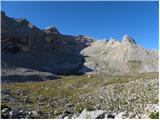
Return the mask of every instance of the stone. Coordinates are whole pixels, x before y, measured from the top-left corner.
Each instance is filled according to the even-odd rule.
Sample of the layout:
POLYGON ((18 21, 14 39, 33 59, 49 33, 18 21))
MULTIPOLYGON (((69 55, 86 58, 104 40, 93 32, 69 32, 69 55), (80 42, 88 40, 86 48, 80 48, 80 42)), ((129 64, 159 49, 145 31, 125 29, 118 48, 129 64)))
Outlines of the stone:
POLYGON ((87 78, 92 78, 92 76, 90 75, 88 75, 87 78))
POLYGON ((101 114, 104 114, 104 111, 100 110, 88 111, 85 110, 87 109, 84 109, 79 116, 78 119, 96 119, 97 117, 104 116, 101 114))
POLYGON ((14 110, 10 111, 10 114, 11 118, 16 119, 20 119, 20 117, 19 110, 17 109, 12 109, 14 110))
POLYGON ((115 117, 115 119, 122 119, 126 118, 126 112, 122 112, 118 113, 115 117))
POLYGON ((115 115, 110 113, 107 115, 107 119, 114 119, 115 117, 115 115))
POLYGON ((157 104, 147 104, 146 108, 145 106, 145 110, 148 114, 149 111, 149 113, 154 112, 158 112, 159 110, 159 105, 157 104))
POLYGON ((64 110, 63 113, 66 114, 72 114, 75 113, 71 110, 73 109, 68 108, 64 110))
POLYGON ((35 110, 30 112, 32 113, 30 114, 31 118, 39 118, 40 116, 39 112, 35 110))
POLYGON ((62 115, 58 115, 55 119, 62 119, 67 116, 64 114, 60 114, 62 115))
POLYGON ((106 113, 105 112, 96 117, 96 119, 102 119, 106 118, 106 113))
POLYGON ((11 109, 9 108, 3 108, 1 111, 1 115, 2 119, 9 119, 10 118, 10 114, 9 113, 11 109))

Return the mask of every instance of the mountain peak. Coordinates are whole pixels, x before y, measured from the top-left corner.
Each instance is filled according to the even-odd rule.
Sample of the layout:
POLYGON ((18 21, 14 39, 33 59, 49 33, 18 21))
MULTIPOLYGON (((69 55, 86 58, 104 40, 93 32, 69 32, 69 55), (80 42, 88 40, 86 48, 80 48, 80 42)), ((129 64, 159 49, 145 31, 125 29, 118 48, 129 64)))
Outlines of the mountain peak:
POLYGON ((1 16, 6 16, 6 15, 4 11, 1 11, 1 16))
POLYGON ((136 43, 134 39, 128 35, 124 35, 122 39, 122 43, 129 44, 134 44, 135 46, 136 43))
POLYGON ((60 34, 57 28, 53 26, 49 26, 43 30, 46 31, 44 32, 51 33, 60 34))

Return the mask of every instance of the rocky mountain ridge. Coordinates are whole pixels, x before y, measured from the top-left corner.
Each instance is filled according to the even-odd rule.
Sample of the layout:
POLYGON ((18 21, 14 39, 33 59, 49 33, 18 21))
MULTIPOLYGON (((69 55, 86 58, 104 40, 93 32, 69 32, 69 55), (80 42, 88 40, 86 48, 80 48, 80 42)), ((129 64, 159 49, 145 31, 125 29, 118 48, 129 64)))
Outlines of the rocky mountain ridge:
POLYGON ((1 39, 2 61, 2 80, 9 81, 12 79, 22 78, 28 80, 28 75, 30 75, 29 79, 34 79, 35 74, 39 73, 41 77, 39 79, 45 80, 51 78, 55 78, 55 74, 62 75, 95 73, 116 74, 140 73, 149 72, 158 72, 158 51, 148 50, 143 48, 137 44, 134 39, 133 39, 127 35, 124 36, 121 42, 112 38, 109 40, 104 40, 98 41, 92 38, 82 35, 74 36, 61 34, 55 27, 51 26, 44 29, 40 29, 35 26, 31 23, 25 19, 16 19, 8 17, 4 12, 1 12, 1 20, 2 24, 1 29, 1 39))
POLYGON ((77 36, 63 35, 54 27, 49 27, 45 29, 42 30, 33 25, 25 19, 16 19, 8 17, 4 12, 1 12, 1 21, 2 23, 1 30, 2 64, 2 82, 5 78, 6 81, 11 79, 12 78, 25 78, 28 76, 27 71, 32 71, 32 75, 31 75, 30 79, 34 79, 34 72, 39 72, 40 75, 41 73, 42 79, 46 79, 50 78, 45 76, 47 75, 43 75, 43 72, 48 72, 48 76, 56 74, 78 74, 78 71, 81 66, 83 66, 83 57, 84 56, 80 55, 80 50, 89 45, 93 40, 84 36, 81 35, 77 36), (15 74, 18 73, 19 71, 19 75, 15 74), (14 71, 18 71, 18 72, 14 72, 14 71))
POLYGON ((85 61, 84 66, 91 69, 93 71, 88 71, 87 69, 83 68, 80 70, 85 73, 87 72, 90 73, 96 73, 115 74, 141 73, 150 72, 158 72, 158 51, 152 50, 148 50, 143 48, 137 44, 136 44, 135 40, 128 36, 129 35, 124 35, 121 42, 116 40, 112 38, 108 41, 95 41, 89 46, 81 51, 81 54, 88 57, 85 57, 85 61))

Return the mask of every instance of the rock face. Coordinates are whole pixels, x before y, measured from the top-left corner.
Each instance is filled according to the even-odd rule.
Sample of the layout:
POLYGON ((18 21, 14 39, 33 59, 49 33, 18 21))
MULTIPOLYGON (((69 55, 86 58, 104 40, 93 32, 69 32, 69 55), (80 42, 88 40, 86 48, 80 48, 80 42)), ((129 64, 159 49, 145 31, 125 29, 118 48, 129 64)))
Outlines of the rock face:
POLYGON ((12 79, 11 75, 17 76, 21 79, 24 79, 24 81, 28 79, 27 77, 22 77, 24 76, 24 72, 22 71, 26 71, 25 72, 29 70, 35 72, 32 72, 32 76, 36 76, 38 72, 42 75, 44 79, 47 74, 42 72, 49 72, 47 76, 51 75, 54 76, 53 74, 78 74, 79 67, 80 68, 83 64, 84 60, 82 55, 80 55, 80 50, 89 45, 92 41, 92 39, 86 38, 83 36, 74 36, 64 35, 60 34, 58 30, 54 27, 49 27, 43 30, 40 29, 36 27, 29 22, 25 19, 16 19, 6 16, 4 12, 1 12, 2 24, 1 36, 2 60, 2 81, 8 79, 6 80, 10 80, 12 79))
POLYGON ((137 44, 136 43, 132 38, 127 35, 125 35, 120 43, 119 41, 118 41, 112 38, 108 41, 94 41, 90 46, 86 48, 81 51, 81 54, 85 56, 85 61, 84 63, 85 67, 84 67, 79 71, 86 73, 86 72, 91 73, 97 73, 114 74, 118 74, 137 73, 154 72, 158 72, 158 59, 159 59, 158 55, 158 51, 154 50, 148 50, 143 48, 137 44), (88 69, 89 67, 89 71, 88 69))
MULTIPOLYGON (((123 38, 121 42, 112 38, 108 41, 109 40, 101 41, 97 41, 92 38, 86 36, 80 35, 76 36, 66 35, 61 34, 55 27, 51 26, 44 29, 40 29, 33 25, 27 20, 22 18, 18 19, 11 18, 7 16, 4 12, 1 12, 2 23, 1 38, 2 58, 1 62, 2 70, 2 81, 7 79, 8 81, 12 79, 11 75, 15 74, 13 78, 17 78, 28 80, 28 77, 25 77, 24 76, 25 72, 29 70, 32 76, 37 76, 37 74, 41 74, 41 78, 42 77, 46 79, 51 78, 45 76, 54 76, 54 74, 73 74, 94 73, 117 74, 135 73, 152 72, 158 72, 158 51, 151 50, 147 50, 141 47, 130 37, 126 35, 123 38)), ((31 79, 34 77, 29 77, 31 79)), ((39 79, 39 77, 36 78, 39 79)))

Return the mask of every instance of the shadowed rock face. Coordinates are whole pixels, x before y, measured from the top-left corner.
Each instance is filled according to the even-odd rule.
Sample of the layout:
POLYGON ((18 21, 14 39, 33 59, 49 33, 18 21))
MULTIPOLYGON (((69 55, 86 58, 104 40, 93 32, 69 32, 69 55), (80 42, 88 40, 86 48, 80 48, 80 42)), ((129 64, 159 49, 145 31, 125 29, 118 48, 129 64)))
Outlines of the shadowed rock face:
MULTIPOLYGON (((20 69, 25 69, 21 71, 19 71, 22 75, 26 73, 22 71, 26 71, 29 69, 34 71, 31 71, 37 75, 37 71, 38 73, 39 71, 42 76, 44 75, 40 72, 48 72, 54 74, 79 74, 78 70, 82 66, 84 61, 82 55, 80 55, 80 50, 84 48, 89 45, 92 41, 92 39, 77 36, 61 35, 57 29, 53 27, 49 27, 43 30, 40 29, 36 27, 29 22, 25 19, 14 19, 7 16, 6 16, 4 12, 1 12, 2 22, 2 34, 1 32, 2 38, 1 43, 2 47, 2 80, 6 80, 4 79, 9 78, 11 77, 6 77, 7 74, 12 74, 13 71, 18 71, 20 69), (8 71, 7 73, 3 71, 8 71)), ((16 76, 16 72, 14 73, 16 76)))
POLYGON ((158 71, 158 51, 148 50, 144 49, 138 45, 136 43, 132 38, 127 35, 124 36, 121 42, 112 38, 108 41, 97 41, 92 38, 85 36, 81 35, 75 36, 61 34, 55 27, 51 26, 47 28, 42 30, 33 25, 27 20, 22 18, 18 19, 11 18, 7 16, 4 12, 1 12, 2 23, 1 26, 1 34, 2 68, 2 80, 13 78, 5 76, 14 74, 16 76, 19 71, 20 76, 23 76, 27 70, 32 70, 32 77, 39 72, 43 78, 44 75, 46 79, 48 79, 47 74, 42 72, 48 72, 48 76, 55 74, 65 74, 70 74, 93 73, 118 74, 122 74, 135 72, 153 72, 158 71), (12 72, 17 70, 18 72, 12 72), (21 69, 21 71, 18 70, 21 69))

